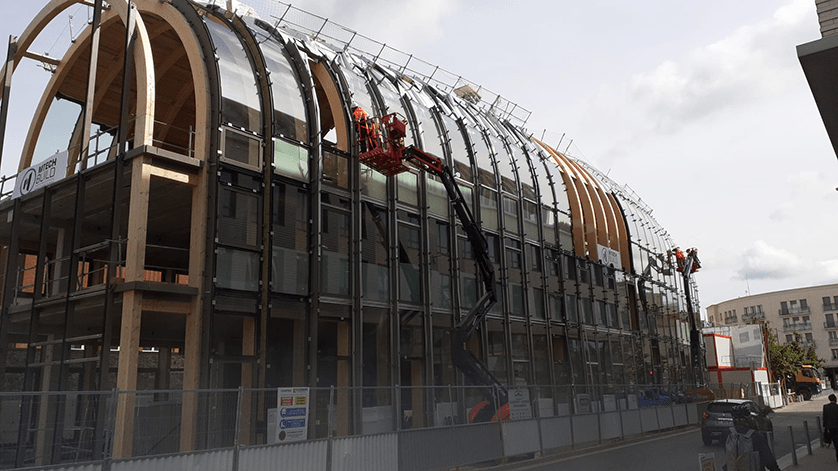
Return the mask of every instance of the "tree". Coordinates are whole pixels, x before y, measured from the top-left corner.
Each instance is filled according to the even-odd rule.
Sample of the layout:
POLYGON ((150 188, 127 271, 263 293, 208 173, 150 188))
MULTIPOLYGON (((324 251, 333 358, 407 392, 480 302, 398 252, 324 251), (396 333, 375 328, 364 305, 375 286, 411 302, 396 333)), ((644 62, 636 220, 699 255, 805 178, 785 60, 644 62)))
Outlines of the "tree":
POLYGON ((798 365, 805 364, 810 365, 816 368, 822 366, 823 360, 818 358, 814 346, 802 346, 800 343, 800 334, 796 332, 793 333, 794 337, 792 343, 780 344, 777 337, 776 330, 771 328, 766 324, 763 324, 763 331, 767 342, 768 356, 770 368, 775 380, 781 380, 789 375, 794 376, 798 370, 798 365))

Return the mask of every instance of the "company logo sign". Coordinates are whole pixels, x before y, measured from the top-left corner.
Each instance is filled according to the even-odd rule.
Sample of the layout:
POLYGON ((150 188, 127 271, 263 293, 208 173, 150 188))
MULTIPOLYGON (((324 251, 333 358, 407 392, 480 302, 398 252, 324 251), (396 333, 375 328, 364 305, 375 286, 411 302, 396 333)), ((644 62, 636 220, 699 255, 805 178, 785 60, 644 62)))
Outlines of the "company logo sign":
POLYGON ((13 194, 13 198, 18 198, 62 179, 66 177, 67 169, 68 153, 65 151, 54 155, 44 161, 25 169, 18 174, 13 194))

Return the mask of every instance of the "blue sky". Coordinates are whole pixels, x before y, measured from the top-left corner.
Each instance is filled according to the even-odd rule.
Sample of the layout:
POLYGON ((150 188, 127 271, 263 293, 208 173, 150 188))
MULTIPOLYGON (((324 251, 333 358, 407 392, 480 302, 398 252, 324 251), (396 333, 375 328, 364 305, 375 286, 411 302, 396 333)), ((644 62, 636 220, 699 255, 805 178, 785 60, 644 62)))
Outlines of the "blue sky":
MULTIPOLYGON (((696 275, 703 307, 743 295, 818 284, 838 283, 838 248, 831 242, 838 231, 838 166, 796 55, 796 46, 820 38, 814 0, 708 0, 700 2, 644 1, 464 1, 304 0, 293 4, 477 83, 532 112, 526 126, 531 133, 555 145, 564 134, 562 149, 572 140, 568 153, 589 162, 620 184, 627 184, 654 210, 653 215, 681 247, 698 247, 704 268, 696 275)), ((27 60, 15 77, 12 118, 1 172, 11 173, 31 116, 31 103, 37 100, 49 75, 27 60)), ((86 8, 73 7, 73 21, 64 16, 54 21, 50 33, 32 48, 39 53, 57 47, 86 22, 86 8)), ((16 2, 14 11, 0 18, 0 39, 19 34, 46 1, 16 2)), ((266 0, 253 0, 253 6, 265 5, 266 0)))

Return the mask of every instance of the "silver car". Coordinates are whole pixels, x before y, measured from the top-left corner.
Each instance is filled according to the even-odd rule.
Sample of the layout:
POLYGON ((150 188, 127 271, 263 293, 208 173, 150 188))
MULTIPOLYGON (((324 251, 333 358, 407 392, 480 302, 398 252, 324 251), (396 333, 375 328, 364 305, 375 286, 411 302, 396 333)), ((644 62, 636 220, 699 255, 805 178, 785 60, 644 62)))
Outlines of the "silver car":
POLYGON ((769 408, 762 408, 752 400, 733 399, 721 400, 713 401, 708 404, 707 409, 702 415, 700 422, 703 441, 705 445, 711 445, 714 440, 718 440, 723 443, 726 438, 730 428, 733 424, 732 411, 735 406, 742 405, 746 405, 750 411, 751 416, 757 426, 757 430, 765 434, 768 432, 773 432, 773 425, 771 421, 767 416, 772 410, 769 408))

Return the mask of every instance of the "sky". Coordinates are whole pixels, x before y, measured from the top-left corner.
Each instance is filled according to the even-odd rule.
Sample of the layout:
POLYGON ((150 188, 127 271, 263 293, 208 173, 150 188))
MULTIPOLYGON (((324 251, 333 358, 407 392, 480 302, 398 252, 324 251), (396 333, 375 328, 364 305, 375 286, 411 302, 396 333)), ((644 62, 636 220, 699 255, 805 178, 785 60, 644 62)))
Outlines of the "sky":
MULTIPOLYGON (((838 282, 838 246, 832 242, 838 231, 838 211, 838 164, 797 57, 796 46, 821 38, 814 0, 705 0, 697 3, 666 0, 616 1, 540 0, 500 1, 480 0, 302 0, 293 5, 463 77, 532 112, 525 126, 532 134, 589 163, 623 186, 627 184, 653 211, 652 215, 681 248, 697 247, 703 267, 696 275, 702 312, 707 306, 746 295, 838 282)), ((10 124, 3 155, 2 174, 14 172, 32 112, 50 75, 30 60, 22 63, 12 85, 10 124)), ((74 19, 58 18, 32 51, 61 56, 55 45, 76 34, 87 19, 86 9, 75 6, 68 10, 74 19)), ((4 43, 10 35, 18 35, 47 1, 15 2, 15 9, 0 18, 0 38, 4 43)))

